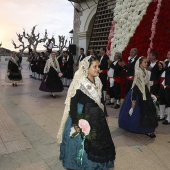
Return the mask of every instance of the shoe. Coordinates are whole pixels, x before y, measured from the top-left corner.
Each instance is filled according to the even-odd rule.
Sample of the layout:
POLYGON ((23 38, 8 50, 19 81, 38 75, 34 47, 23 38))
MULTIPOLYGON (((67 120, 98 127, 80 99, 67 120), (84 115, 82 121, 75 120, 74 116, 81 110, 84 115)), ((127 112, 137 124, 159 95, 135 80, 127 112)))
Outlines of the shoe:
POLYGON ((170 124, 170 122, 167 121, 169 120, 165 120, 161 123, 165 125, 166 125, 170 124))
POLYGON ((149 136, 151 138, 155 138, 156 137, 155 133, 149 133, 145 135, 149 136))
POLYGON ((158 121, 166 120, 165 119, 165 117, 163 118, 158 117, 157 120, 158 121))
POLYGON ((13 82, 12 85, 13 86, 15 86, 13 82))
POLYGON ((120 105, 116 104, 114 107, 114 109, 116 109, 120 108, 120 105))
POLYGON ((15 83, 15 86, 17 86, 17 83, 15 83))
POLYGON ((114 105, 114 101, 113 103, 110 102, 105 105, 114 105))

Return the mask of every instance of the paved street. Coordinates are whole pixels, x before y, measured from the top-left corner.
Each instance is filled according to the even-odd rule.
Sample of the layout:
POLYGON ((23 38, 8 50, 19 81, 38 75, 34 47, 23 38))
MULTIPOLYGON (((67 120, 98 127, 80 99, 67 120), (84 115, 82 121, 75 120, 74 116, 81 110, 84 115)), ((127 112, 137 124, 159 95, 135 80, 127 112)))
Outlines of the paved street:
MULTIPOLYGON (((4 83, 5 72, 6 70, 6 65, 0 64, 0 170, 64 170, 60 161, 59 160, 59 145, 57 144, 56 137, 63 112, 64 106, 64 102, 67 91, 66 87, 63 93, 58 93, 56 98, 51 98, 48 93, 45 93, 38 90, 41 81, 29 78, 29 73, 26 69, 28 65, 24 65, 23 74, 24 84, 14 87, 10 84, 4 83)), ((156 130, 157 139, 151 139, 145 135, 129 133, 123 130, 118 127, 117 119, 119 110, 115 110, 111 107, 107 107, 109 115, 109 125, 112 137, 115 144, 117 153, 114 170, 170 170, 170 125, 166 126, 160 123, 158 128, 156 130)))

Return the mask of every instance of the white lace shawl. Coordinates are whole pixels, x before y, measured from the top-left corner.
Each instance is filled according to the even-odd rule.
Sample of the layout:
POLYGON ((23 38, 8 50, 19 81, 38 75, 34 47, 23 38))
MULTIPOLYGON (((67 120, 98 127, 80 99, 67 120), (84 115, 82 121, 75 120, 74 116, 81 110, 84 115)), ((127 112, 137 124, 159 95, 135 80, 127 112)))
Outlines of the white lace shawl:
POLYGON ((51 54, 50 57, 47 61, 44 69, 44 73, 48 73, 51 66, 52 67, 59 73, 61 72, 60 69, 60 67, 58 61, 56 57, 55 57, 54 61, 55 60, 56 65, 54 64, 51 54))
POLYGON ((145 86, 146 84, 148 88, 150 91, 150 86, 149 77, 148 73, 146 69, 142 70, 139 65, 139 61, 141 57, 137 60, 137 61, 135 65, 135 73, 134 80, 132 85, 132 89, 136 84, 137 86, 141 92, 143 96, 143 100, 146 100, 145 86))
MULTIPOLYGON (((75 96, 77 90, 79 89, 84 93, 94 100, 102 109, 103 111, 103 105, 96 100, 92 94, 88 92, 87 87, 86 89, 83 82, 86 81, 87 77, 86 79, 88 73, 87 73, 89 66, 89 60, 91 56, 87 56, 89 57, 85 57, 80 63, 79 68, 76 72, 74 76, 73 80, 68 90, 67 96, 65 102, 65 107, 63 115, 61 122, 61 124, 57 135, 57 139, 58 143, 61 143, 62 141, 63 133, 66 121, 68 117, 70 109, 70 102, 72 97, 75 96)), ((95 83, 98 88, 97 94, 98 92, 98 96, 101 100, 101 94, 102 84, 99 77, 95 77, 95 83)))

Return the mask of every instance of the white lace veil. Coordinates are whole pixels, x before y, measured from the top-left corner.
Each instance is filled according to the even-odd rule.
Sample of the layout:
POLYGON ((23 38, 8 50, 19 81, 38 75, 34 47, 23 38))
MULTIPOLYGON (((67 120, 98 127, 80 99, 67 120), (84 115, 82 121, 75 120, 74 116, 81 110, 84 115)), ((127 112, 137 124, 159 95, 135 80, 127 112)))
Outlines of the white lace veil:
MULTIPOLYGON (((89 58, 90 60, 91 56, 88 56, 86 57, 80 62, 79 67, 75 74, 72 82, 68 90, 67 95, 65 102, 65 107, 63 115, 57 137, 58 143, 61 143, 62 141, 63 129, 64 131, 65 124, 69 114, 70 108, 70 102, 72 97, 75 96, 77 89, 79 89, 82 82, 84 81, 88 74, 89 62, 89 58)), ((99 77, 95 77, 95 82, 96 84, 100 84, 100 80, 99 77)))
POLYGON ((135 75, 134 80, 132 85, 132 89, 135 85, 137 85, 143 96, 143 100, 146 100, 145 86, 146 84, 149 90, 150 90, 149 76, 147 71, 144 67, 144 70, 142 70, 139 64, 140 59, 143 57, 144 56, 140 57, 136 62, 135 67, 135 75))
POLYGON ((55 65, 52 58, 52 54, 50 54, 50 56, 46 63, 44 70, 44 73, 48 73, 51 66, 58 72, 62 72, 60 71, 60 67, 58 61, 56 57, 55 57, 54 61, 55 59, 56 67, 55 65))

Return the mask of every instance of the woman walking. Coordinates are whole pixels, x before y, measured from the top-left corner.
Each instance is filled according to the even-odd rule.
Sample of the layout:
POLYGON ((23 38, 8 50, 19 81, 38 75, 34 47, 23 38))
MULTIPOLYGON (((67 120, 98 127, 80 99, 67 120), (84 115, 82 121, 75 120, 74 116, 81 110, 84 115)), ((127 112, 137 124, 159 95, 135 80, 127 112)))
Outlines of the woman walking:
POLYGON ((5 80, 5 82, 10 83, 12 83, 13 86, 17 86, 18 83, 22 83, 23 81, 21 73, 22 68, 20 64, 19 59, 17 56, 17 53, 16 52, 12 52, 11 55, 10 59, 9 59, 7 68, 7 72, 5 80))
POLYGON ((62 73, 61 73, 58 61, 56 58, 56 54, 54 53, 53 53, 49 56, 51 57, 47 60, 44 70, 44 78, 40 85, 39 90, 47 92, 48 92, 52 93, 50 95, 54 98, 56 97, 55 92, 62 92, 64 88, 63 89, 63 85, 60 79, 60 78, 62 75, 62 73))
POLYGON ((151 95, 150 90, 149 76, 147 70, 146 72, 147 63, 147 59, 144 57, 140 57, 137 61, 135 65, 135 77, 132 86, 132 88, 128 93, 124 101, 119 114, 119 127, 131 132, 138 133, 146 134, 148 136, 152 138, 156 137, 155 133, 155 129, 158 125, 157 118, 156 108, 153 102, 153 100, 157 100, 155 96, 151 95))
POLYGON ((69 169, 80 170, 108 170, 114 166, 115 152, 115 148, 113 143, 108 125, 106 119, 108 115, 105 107, 104 100, 102 96, 102 84, 98 76, 99 74, 99 62, 97 58, 93 56, 88 56, 81 61, 78 69, 75 74, 72 82, 69 88, 65 104, 65 108, 61 124, 58 135, 58 142, 61 143, 60 148, 60 158, 63 162, 63 166, 69 169), (90 134, 94 131, 96 135, 92 135, 89 139, 85 131, 90 127, 90 134), (81 124, 82 120, 88 124, 85 128, 81 128, 81 124), (82 118, 81 120, 78 118, 83 116, 83 114, 88 119, 82 118))

